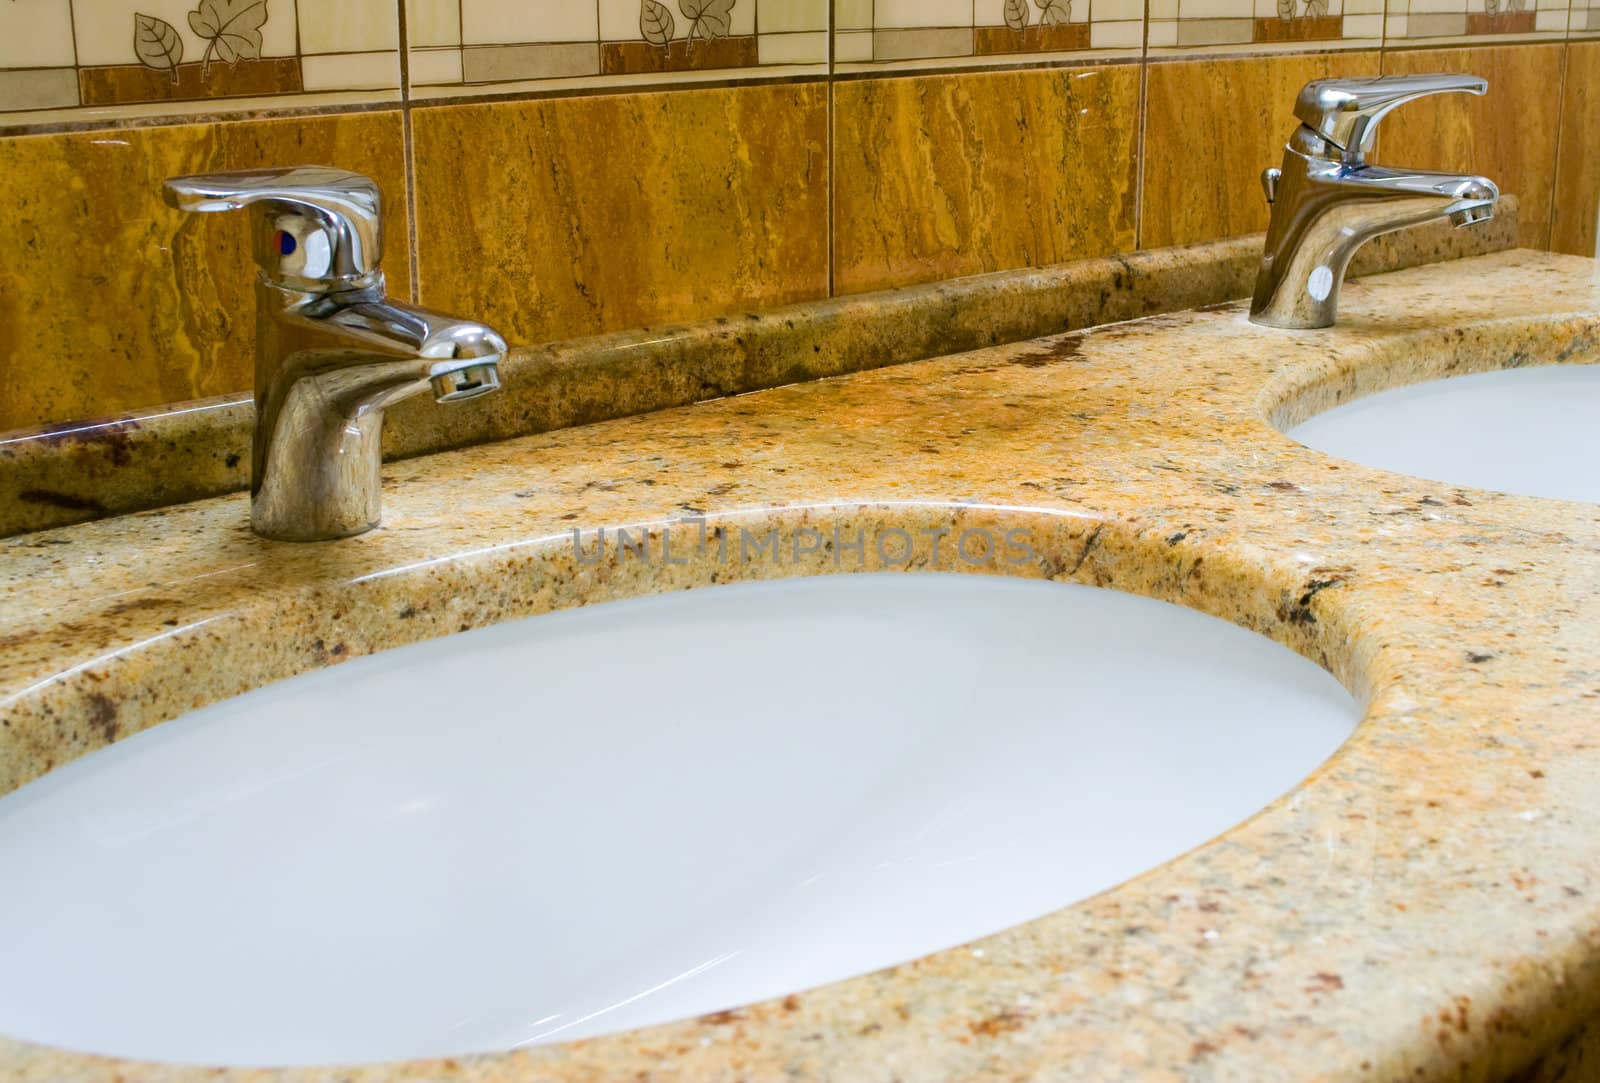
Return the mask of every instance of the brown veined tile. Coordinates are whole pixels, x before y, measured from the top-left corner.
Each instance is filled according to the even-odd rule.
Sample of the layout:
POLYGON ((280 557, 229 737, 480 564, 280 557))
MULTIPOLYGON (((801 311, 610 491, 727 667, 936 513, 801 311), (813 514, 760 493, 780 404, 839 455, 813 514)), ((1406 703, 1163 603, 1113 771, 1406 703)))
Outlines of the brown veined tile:
POLYGON ((601 45, 601 72, 606 75, 651 73, 750 67, 758 65, 758 44, 755 36, 713 38, 694 42, 678 39, 661 46, 644 41, 606 42, 601 45))
POLYGON ((114 413, 173 401, 242 391, 252 386, 255 275, 244 214, 184 215, 163 205, 159 188, 165 177, 197 171, 319 163, 353 169, 376 177, 386 196, 388 271, 393 293, 409 295, 401 117, 391 111, 318 117, 20 136, 0 139, 0 229, 7 238, 7 257, 0 261, 0 430, 114 413))
POLYGON ((1600 42, 1573 42, 1568 47, 1558 166, 1554 191, 1551 248, 1556 251, 1594 257, 1597 253, 1597 221, 1600 217, 1600 42))
POLYGON ((203 65, 199 62, 182 63, 171 69, 159 70, 141 64, 81 68, 79 74, 83 105, 108 105, 141 102, 297 93, 303 89, 300 58, 269 58, 265 59, 242 59, 232 65, 221 63, 203 65))
POLYGON ((1488 79, 1489 93, 1483 97, 1452 93, 1410 103, 1389 114, 1381 124, 1374 160, 1393 166, 1479 173, 1495 181, 1503 191, 1521 197, 1521 244, 1542 250, 1549 244, 1552 194, 1560 119, 1563 44, 1526 44, 1394 52, 1384 54, 1385 73, 1400 74, 1451 72, 1474 74, 1488 79))
POLYGON ((1253 40, 1257 43, 1270 43, 1327 40, 1337 40, 1343 36, 1343 16, 1316 16, 1309 15, 1298 18, 1285 18, 1279 17, 1255 18, 1253 40))
POLYGON ((823 296, 827 286, 827 93, 822 83, 793 83, 419 108, 413 112, 421 294, 424 302, 489 320, 515 341, 524 343, 744 311, 823 296))
POLYGON ((975 28, 975 55, 999 55, 1015 53, 1059 52, 1086 50, 1090 48, 1090 23, 1084 22, 1047 25, 1037 24, 1018 30, 1008 27, 983 26, 975 28))
POLYGON ((1284 146, 1298 124, 1292 112, 1296 96, 1307 81, 1334 76, 1369 76, 1379 74, 1379 54, 1373 50, 1318 55, 1290 54, 1243 58, 1178 61, 1149 64, 1140 247, 1151 248, 1208 240, 1265 230, 1270 212, 1259 181, 1263 169, 1280 164, 1284 146))
POLYGON ((1524 11, 1518 12, 1509 11, 1490 14, 1486 12, 1467 13, 1466 32, 1472 35, 1497 34, 1530 34, 1536 30, 1536 13, 1532 11, 1524 11))
POLYGON ((849 293, 1016 267, 1044 265, 1131 248, 1134 240, 1139 74, 1137 65, 1058 69, 856 80, 835 87, 835 292, 849 293))

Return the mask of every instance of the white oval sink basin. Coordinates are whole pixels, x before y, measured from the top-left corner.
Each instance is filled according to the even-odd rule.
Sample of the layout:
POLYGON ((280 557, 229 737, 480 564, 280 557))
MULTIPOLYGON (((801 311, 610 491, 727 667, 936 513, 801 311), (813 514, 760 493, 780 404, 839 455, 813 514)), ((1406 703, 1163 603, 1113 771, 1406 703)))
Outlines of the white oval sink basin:
POLYGON ((1215 836, 1287 791, 1345 741, 1360 711, 1327 673, 1263 637, 1177 606, 1096 588, 965 575, 863 574, 721 587, 592 606, 426 642, 302 676, 192 713, 74 762, 0 801, 0 1034, 88 1051, 187 1062, 267 1065, 363 1061, 483 1051, 577 1037, 738 1006, 912 959, 1037 917, 1114 885, 1215 836))
POLYGON ((1287 434, 1302 445, 1360 464, 1443 483, 1531 496, 1600 502, 1600 369, 1600 365, 1554 365, 1465 375, 1384 391, 1343 404, 1290 429, 1287 434))

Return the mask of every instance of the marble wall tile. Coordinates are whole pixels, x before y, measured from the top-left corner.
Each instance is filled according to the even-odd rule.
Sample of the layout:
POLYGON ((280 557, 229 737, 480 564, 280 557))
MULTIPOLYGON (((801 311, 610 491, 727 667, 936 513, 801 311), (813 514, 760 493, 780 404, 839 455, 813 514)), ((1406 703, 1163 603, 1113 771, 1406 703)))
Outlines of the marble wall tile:
POLYGON ((1380 58, 1376 50, 1327 54, 1294 54, 1169 61, 1148 65, 1140 248, 1155 248, 1265 230, 1270 215, 1259 180, 1262 169, 1280 164, 1283 147, 1299 122, 1292 115, 1296 94, 1308 80, 1333 76, 1369 76, 1379 74, 1380 58))
POLYGON ((1521 200, 1521 240, 1524 247, 1548 247, 1561 108, 1561 84, 1565 45, 1541 44, 1385 52, 1384 73, 1466 72, 1487 78, 1490 92, 1483 97, 1460 94, 1438 96, 1410 103, 1384 118, 1373 160, 1397 166, 1480 173, 1495 181, 1503 191, 1517 194, 1521 200))
POLYGON ((403 149, 399 113, 388 110, 321 117, 18 136, 0 139, 0 222, 9 242, 0 266, 0 430, 110 413, 247 389, 252 385, 254 264, 248 251, 245 215, 183 215, 163 205, 159 186, 167 176, 198 171, 320 161, 377 177, 387 196, 388 258, 385 262, 393 289, 404 297, 409 290, 403 149))
POLYGON ((1581 41, 1568 44, 1558 159, 1553 195, 1551 249, 1562 252, 1600 258, 1600 41, 1581 41))
POLYGON ((834 237, 836 293, 850 293, 1001 269, 1054 263, 1133 247, 1139 91, 1138 65, 1095 67, 856 80, 836 84, 834 111, 834 237))
POLYGON ((515 342, 529 343, 692 318, 740 313, 827 294, 827 87, 814 82, 424 107, 413 111, 420 294, 424 303, 474 314, 495 324, 515 342))

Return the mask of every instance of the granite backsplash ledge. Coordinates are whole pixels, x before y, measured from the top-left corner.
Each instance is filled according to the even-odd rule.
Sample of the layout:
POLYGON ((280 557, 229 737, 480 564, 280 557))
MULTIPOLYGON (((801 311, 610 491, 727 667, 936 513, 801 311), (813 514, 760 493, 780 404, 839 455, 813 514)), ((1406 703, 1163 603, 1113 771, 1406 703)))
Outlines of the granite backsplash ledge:
MULTIPOLYGON (((385 457, 400 458, 673 407, 698 401, 1231 300, 1249 294, 1263 240, 1259 235, 1031 269, 999 272, 668 327, 615 333, 514 351, 502 366, 502 393, 444 410, 420 398, 391 409, 385 427, 385 457)), ((253 406, 248 395, 235 395, 121 417, 0 435, 0 537, 207 497, 248 486, 253 406)), ((1506 196, 1495 219, 1460 231, 1441 223, 1381 237, 1360 250, 1350 272, 1356 276, 1514 247, 1518 231, 1518 204, 1506 196)))

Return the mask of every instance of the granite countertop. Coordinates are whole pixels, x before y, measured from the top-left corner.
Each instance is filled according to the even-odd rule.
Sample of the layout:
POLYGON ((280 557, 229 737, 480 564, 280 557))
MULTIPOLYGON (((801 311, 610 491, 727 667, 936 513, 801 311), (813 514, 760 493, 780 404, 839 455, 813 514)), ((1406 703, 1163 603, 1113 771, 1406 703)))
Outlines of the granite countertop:
MULTIPOLYGON (((354 540, 302 547, 255 539, 239 493, 0 541, 0 793, 121 736, 268 680, 406 642, 559 607, 745 577, 833 570, 828 553, 772 564, 575 562, 570 529, 646 525, 654 537, 732 525, 773 528, 1028 528, 1038 559, 1005 571, 1126 589, 1193 606, 1263 632, 1326 665, 1367 702, 1364 721, 1344 748, 1293 792, 1212 842, 1108 892, 970 946, 767 1004, 628 1033, 505 1054, 352 1068, 229 1071, 111 1061, 0 1039, 0 1077, 34 1081, 716 1080, 1325 1079, 1498 1079, 1523 1068, 1600 1009, 1600 506, 1469 491, 1342 463, 1294 445, 1272 427, 1367 389, 1509 364, 1600 361, 1600 273, 1592 261, 1513 250, 1348 283, 1338 328, 1294 333, 1252 327, 1236 303, 814 382, 409 460, 387 469, 384 528, 354 540)), ((963 568, 960 562, 919 544, 914 566, 963 568)))

